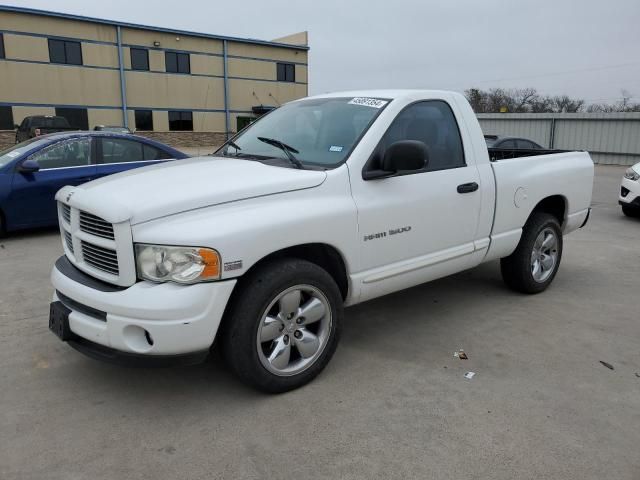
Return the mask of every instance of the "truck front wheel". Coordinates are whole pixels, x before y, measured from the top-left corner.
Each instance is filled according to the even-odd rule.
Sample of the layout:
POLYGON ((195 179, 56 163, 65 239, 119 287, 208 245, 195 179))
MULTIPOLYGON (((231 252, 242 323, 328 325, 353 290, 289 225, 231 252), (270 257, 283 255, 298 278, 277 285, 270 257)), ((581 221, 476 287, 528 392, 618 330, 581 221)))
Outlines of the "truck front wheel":
POLYGON ((259 267, 238 285, 239 289, 232 300, 221 334, 221 348, 226 362, 243 381, 260 390, 271 393, 279 393, 297 388, 309 382, 321 372, 333 355, 338 343, 343 312, 341 294, 335 281, 324 269, 310 262, 297 259, 275 260, 259 267))
POLYGON ((522 293, 539 293, 546 289, 553 280, 559 267, 562 255, 563 241, 560 225, 554 216, 544 213, 534 213, 524 226, 522 236, 516 250, 509 256, 501 259, 501 271, 503 279, 507 286, 522 293))

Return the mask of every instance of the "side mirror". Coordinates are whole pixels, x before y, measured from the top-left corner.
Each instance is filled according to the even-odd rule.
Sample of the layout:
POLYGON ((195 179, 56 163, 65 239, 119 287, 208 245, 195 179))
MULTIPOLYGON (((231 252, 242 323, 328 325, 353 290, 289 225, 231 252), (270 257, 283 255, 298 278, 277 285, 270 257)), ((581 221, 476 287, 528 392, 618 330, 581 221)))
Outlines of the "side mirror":
POLYGON ((16 130, 20 128, 20 125, 16 124, 14 124, 14 129, 16 129, 16 130))
POLYGON ((382 163, 382 169, 389 172, 407 171, 423 169, 427 165, 428 159, 427 147, 423 142, 411 140, 403 140, 394 143, 387 148, 382 163))
POLYGON ((392 176, 398 172, 405 171, 412 171, 424 169, 428 164, 428 153, 427 146, 423 142, 411 140, 401 140, 390 145, 385 152, 380 170, 372 170, 363 172, 363 180, 369 180, 383 178, 392 176))
POLYGON ((37 161, 32 159, 27 159, 18 166, 18 172, 23 173, 32 173, 36 172, 40 170, 40 167, 37 161))

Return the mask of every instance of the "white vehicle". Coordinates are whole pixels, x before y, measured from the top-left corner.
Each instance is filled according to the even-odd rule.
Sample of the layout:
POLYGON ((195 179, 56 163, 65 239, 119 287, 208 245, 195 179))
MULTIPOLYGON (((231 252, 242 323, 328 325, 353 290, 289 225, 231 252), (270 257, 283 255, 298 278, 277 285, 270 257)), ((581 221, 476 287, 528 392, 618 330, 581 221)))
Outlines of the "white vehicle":
POLYGON ((57 195, 64 256, 58 260, 51 274, 55 292, 50 315, 50 328, 71 346, 91 356, 114 361, 194 362, 205 358, 215 340, 232 370, 247 383, 268 392, 282 392, 301 386, 316 376, 330 360, 337 346, 345 307, 499 259, 504 280, 511 287, 524 293, 540 293, 552 282, 561 261, 564 236, 587 222, 593 182, 593 164, 587 152, 572 152, 490 161, 483 135, 474 113, 462 95, 443 91, 363 91, 323 95, 291 102, 266 115, 229 141, 213 156, 188 159, 130 171, 75 187, 64 187, 57 195))
POLYGON ((621 206, 624 214, 630 217, 640 217, 640 164, 639 162, 626 170, 621 183, 621 188, 619 198, 619 203, 621 206))

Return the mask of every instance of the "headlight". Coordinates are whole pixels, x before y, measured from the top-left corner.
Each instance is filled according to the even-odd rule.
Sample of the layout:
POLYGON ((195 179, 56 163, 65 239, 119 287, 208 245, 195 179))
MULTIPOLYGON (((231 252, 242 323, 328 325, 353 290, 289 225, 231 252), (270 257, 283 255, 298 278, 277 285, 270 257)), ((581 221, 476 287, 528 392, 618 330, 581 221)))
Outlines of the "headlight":
POLYGON ((635 171, 634 169, 630 168, 628 168, 625 173, 624 176, 626 178, 633 181, 636 181, 640 179, 640 174, 635 171))
POLYGON ((136 256, 136 267, 139 278, 156 282, 165 282, 170 281, 187 284, 210 280, 220 279, 220 257, 217 251, 208 248, 163 246, 142 244, 135 244, 136 256))

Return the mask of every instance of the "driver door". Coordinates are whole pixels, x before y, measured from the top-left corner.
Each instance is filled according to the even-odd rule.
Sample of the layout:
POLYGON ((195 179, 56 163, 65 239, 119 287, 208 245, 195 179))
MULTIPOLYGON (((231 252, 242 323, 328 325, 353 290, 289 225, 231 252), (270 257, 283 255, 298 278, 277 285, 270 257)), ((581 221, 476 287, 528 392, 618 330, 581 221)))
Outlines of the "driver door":
POLYGON ((96 166, 92 160, 92 141, 90 137, 79 137, 58 142, 30 155, 27 159, 36 161, 40 167, 39 171, 27 173, 16 171, 13 176, 12 187, 8 203, 7 215, 11 215, 12 219, 11 223, 17 226, 26 227, 33 227, 57 224, 57 210, 54 197, 58 190, 67 185, 79 185, 91 180, 95 177, 96 166))
POLYGON ((363 180, 360 172, 350 172, 361 177, 356 180, 352 179, 352 193, 357 207, 361 249, 362 285, 361 300, 424 282, 472 266, 473 262, 474 240, 476 234, 481 203, 479 172, 473 162, 466 163, 461 135, 453 112, 447 102, 440 100, 429 100, 412 104, 400 112, 383 137, 365 168, 378 169, 386 148, 397 141, 408 140, 426 143, 428 156, 424 169, 401 172, 386 178, 363 180))

